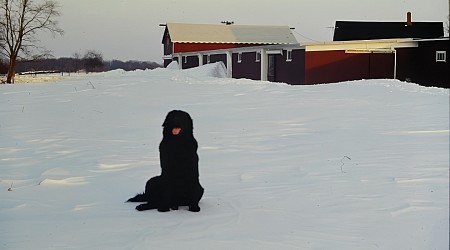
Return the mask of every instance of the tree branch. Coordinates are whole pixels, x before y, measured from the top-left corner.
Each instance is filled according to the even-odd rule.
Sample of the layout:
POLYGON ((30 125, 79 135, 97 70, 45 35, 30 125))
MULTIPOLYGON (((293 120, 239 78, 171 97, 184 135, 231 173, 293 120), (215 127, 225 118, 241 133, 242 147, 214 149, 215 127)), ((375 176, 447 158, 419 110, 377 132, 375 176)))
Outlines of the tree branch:
MULTIPOLYGON (((10 61, 10 71, 14 71, 15 60, 19 57, 20 52, 27 56, 31 56, 33 51, 44 51, 37 45, 39 41, 36 36, 39 31, 49 32, 54 35, 58 34, 63 35, 63 30, 59 28, 56 19, 61 14, 58 10, 59 6, 55 0, 46 0, 42 3, 37 3, 33 0, 0 0, 0 54, 9 57, 10 61)), ((8 73, 9 80, 12 73, 8 73)))

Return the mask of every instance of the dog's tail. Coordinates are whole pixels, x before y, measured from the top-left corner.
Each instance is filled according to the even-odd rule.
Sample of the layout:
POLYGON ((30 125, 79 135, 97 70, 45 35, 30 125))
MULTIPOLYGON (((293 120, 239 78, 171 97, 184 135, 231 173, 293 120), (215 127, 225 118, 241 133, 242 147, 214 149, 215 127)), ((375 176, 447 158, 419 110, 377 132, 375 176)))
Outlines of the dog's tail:
POLYGON ((146 202, 147 200, 146 195, 144 194, 137 194, 136 196, 127 200, 127 202, 146 202))

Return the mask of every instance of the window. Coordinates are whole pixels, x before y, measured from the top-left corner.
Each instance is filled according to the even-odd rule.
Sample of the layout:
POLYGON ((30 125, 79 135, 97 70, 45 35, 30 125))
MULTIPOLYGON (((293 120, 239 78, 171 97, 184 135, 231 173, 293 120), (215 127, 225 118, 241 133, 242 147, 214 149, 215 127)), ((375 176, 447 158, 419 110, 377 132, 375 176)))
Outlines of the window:
POLYGON ((446 51, 436 51, 436 62, 446 62, 446 51))
POLYGON ((260 62, 261 58, 261 52, 256 52, 256 60, 254 61, 259 62, 260 62))
POLYGON ((287 50, 286 56, 286 60, 287 62, 291 62, 292 60, 292 50, 287 50))
POLYGON ((240 63, 242 62, 242 53, 238 53, 237 58, 237 62, 240 63))

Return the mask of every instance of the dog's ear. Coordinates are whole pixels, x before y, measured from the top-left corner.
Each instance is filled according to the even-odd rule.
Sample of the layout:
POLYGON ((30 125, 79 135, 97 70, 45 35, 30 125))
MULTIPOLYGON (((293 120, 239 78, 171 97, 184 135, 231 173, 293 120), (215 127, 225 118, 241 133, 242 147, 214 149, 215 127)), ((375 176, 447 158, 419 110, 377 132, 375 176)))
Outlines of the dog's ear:
POLYGON ((187 112, 181 111, 180 112, 180 122, 183 130, 186 132, 190 134, 193 134, 193 121, 189 114, 187 112))
POLYGON ((173 116, 175 111, 174 109, 173 111, 171 111, 167 114, 165 119, 162 125, 165 128, 170 126, 171 115, 172 116, 173 116))

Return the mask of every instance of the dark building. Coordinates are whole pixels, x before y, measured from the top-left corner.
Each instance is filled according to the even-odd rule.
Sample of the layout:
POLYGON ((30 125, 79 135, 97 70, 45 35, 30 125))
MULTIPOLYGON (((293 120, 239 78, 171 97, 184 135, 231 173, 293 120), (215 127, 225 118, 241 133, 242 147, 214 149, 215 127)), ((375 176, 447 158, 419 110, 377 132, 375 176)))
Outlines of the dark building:
POLYGON ((444 28, 442 22, 412 22, 410 12, 408 12, 406 21, 402 22, 375 22, 353 21, 336 21, 333 41, 367 40, 380 39, 405 38, 427 39, 434 38, 440 38, 444 36, 444 28))
POLYGON ((417 40, 417 47, 412 47, 400 48, 396 50, 397 56, 397 72, 396 79, 418 83, 424 86, 430 86, 450 88, 450 61, 449 63, 448 58, 450 47, 450 42, 449 38, 444 38, 440 39, 425 39, 417 40))

